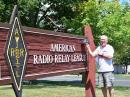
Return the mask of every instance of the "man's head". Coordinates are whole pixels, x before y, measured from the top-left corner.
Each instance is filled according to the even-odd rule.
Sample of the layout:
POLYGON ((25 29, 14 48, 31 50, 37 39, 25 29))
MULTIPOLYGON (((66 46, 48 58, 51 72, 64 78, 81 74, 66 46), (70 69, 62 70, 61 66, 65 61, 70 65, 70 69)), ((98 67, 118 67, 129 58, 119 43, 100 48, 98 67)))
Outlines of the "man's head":
POLYGON ((106 35, 102 35, 100 38, 100 42, 102 47, 105 47, 108 41, 108 37, 106 35))

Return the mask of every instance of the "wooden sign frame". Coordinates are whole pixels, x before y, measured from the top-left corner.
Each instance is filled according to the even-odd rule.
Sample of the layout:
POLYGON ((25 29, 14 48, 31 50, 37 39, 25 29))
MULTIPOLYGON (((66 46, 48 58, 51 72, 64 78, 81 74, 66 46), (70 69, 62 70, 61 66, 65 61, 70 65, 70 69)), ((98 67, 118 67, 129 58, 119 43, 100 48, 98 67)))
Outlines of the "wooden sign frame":
MULTIPOLYGON (((90 26, 85 26, 84 29, 84 36, 73 35, 71 34, 46 30, 28 27, 22 27, 24 35, 24 39, 28 50, 28 56, 24 80, 32 80, 45 77, 52 76, 67 74, 84 72, 85 74, 85 91, 86 97, 95 97, 95 63, 94 58, 93 58, 89 55, 87 50, 85 46, 82 42, 84 39, 88 38, 91 48, 93 49, 95 48, 94 41, 92 33, 90 26), (46 55, 46 60, 49 60, 49 56, 50 56, 50 60, 53 60, 52 62, 43 60, 45 57, 46 55), (34 62, 34 57, 37 61, 34 62), (35 55, 38 55, 36 59, 35 55)), ((0 54, 0 60, 1 72, 0 85, 11 84, 12 84, 12 81, 10 75, 9 70, 5 61, 4 53, 5 51, 9 28, 12 26, 10 24, 6 24, 0 23, 0 50, 2 51, 0 54)))

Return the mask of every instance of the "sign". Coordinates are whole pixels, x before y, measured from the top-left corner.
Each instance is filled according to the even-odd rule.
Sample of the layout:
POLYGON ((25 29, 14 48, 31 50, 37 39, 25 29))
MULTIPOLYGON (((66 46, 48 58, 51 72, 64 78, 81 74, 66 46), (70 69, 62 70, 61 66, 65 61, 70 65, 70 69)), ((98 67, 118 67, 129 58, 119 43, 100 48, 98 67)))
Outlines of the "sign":
MULTIPOLYGON (((12 28, 14 29, 10 30, 10 32, 12 32, 10 39, 8 43, 8 49, 6 52, 8 60, 14 59, 14 61, 10 61, 11 65, 11 62, 16 63, 14 66, 19 68, 12 69, 13 75, 16 75, 14 76, 13 76, 17 89, 19 89, 20 90, 22 78, 18 76, 23 76, 25 70, 23 69, 26 67, 20 67, 18 64, 23 64, 23 66, 26 64, 20 63, 22 58, 22 62, 26 63, 26 56, 27 58, 26 49, 27 47, 28 51, 28 58, 26 68, 25 77, 26 80, 32 80, 49 76, 52 76, 65 74, 76 73, 85 72, 88 70, 87 61, 87 53, 85 47, 80 43, 87 37, 82 36, 74 35, 66 33, 57 32, 46 30, 33 28, 27 27, 23 27, 23 32, 21 29, 18 17, 14 18, 11 18, 14 20, 12 28), (24 39, 26 42, 26 48, 23 40, 22 31, 24 34, 24 39), (18 70, 22 70, 19 73, 18 70)), ((7 65, 5 61, 4 53, 2 52, 5 52, 5 47, 7 40, 10 25, 1 23, 0 26, 0 37, 1 35, 0 42, 0 51, 1 49, 0 56, 0 65, 2 69, 1 70, 1 77, 0 84, 7 84, 11 83, 10 76, 11 76, 7 65)), ((16 12, 14 15, 18 16, 17 15, 16 12)))
POLYGON ((11 78, 13 82, 13 87, 16 94, 16 97, 21 97, 21 87, 24 75, 26 62, 27 58, 27 52, 26 47, 24 41, 23 34, 21 33, 23 33, 21 28, 18 16, 18 12, 16 8, 15 10, 16 10, 15 12, 14 21, 12 21, 12 25, 9 31, 8 41, 7 43, 6 54, 6 58, 8 62, 11 76, 11 78))
POLYGON ((15 6, 12 17, 11 18, 11 22, 10 20, 11 25, 2 23, 0 23, 0 85, 11 84, 12 84, 14 90, 16 95, 16 97, 21 97, 22 95, 22 82, 24 79, 27 80, 34 80, 40 78, 44 78, 44 77, 60 75, 74 73, 80 73, 84 72, 85 76, 85 93, 86 97, 95 97, 95 63, 94 58, 88 54, 84 44, 81 44, 87 36, 92 50, 95 48, 94 41, 91 29, 88 25, 84 29, 84 36, 72 35, 72 34, 57 32, 46 30, 28 27, 22 27, 22 30, 21 27, 20 22, 18 16, 17 6, 15 6), (7 58, 7 60, 9 64, 7 64, 6 60, 7 58), (24 32, 24 37, 23 35, 24 32), (26 41, 26 46, 25 44, 26 41), (28 49, 28 54, 27 52, 28 49), (28 55, 28 60, 27 58, 28 55), (25 69, 26 66, 26 71, 25 69), (24 76, 25 73, 25 78, 24 76))
MULTIPOLYGON (((81 42, 82 41, 87 37, 89 40, 90 45, 93 50, 94 50, 94 44, 93 40, 92 32, 90 27, 85 27, 84 32, 86 37, 82 36, 79 36, 66 33, 55 32, 47 30, 39 29, 28 27, 23 27, 24 39, 26 43, 26 47, 28 50, 28 58, 26 66, 25 76, 25 80, 33 80, 40 78, 44 78, 49 76, 53 76, 66 74, 75 73, 79 73, 84 72, 85 74, 85 93, 86 97, 95 97, 95 64, 94 60, 95 59, 90 56, 85 48, 85 45, 82 45, 81 42), (74 57, 75 61, 71 61, 74 57), (48 61, 51 59, 53 59, 53 61, 48 61), (81 57, 80 56, 80 55, 84 56, 85 57, 81 57), (81 58, 78 62, 79 57, 81 58), (52 58, 48 56, 52 56, 53 58, 52 58), (62 60, 62 59, 66 59, 67 60, 62 60), (55 58, 56 60, 55 62, 54 60, 55 58), (58 57, 54 56, 57 55, 58 57), (74 56, 72 57, 69 56, 74 56)), ((11 74, 10 74, 8 66, 5 59, 4 52, 7 50, 5 49, 8 37, 8 33, 11 26, 8 24, 0 23, 0 62, 1 72, 0 85, 10 84, 12 83, 11 78, 11 74)))
MULTIPOLYGON (((32 80, 40 78, 44 78, 44 77, 60 75, 74 73, 79 73, 87 71, 88 68, 87 63, 87 53, 85 48, 84 45, 81 44, 81 41, 85 39, 87 37, 82 36, 74 35, 66 33, 56 32, 51 31, 47 30, 33 28, 27 27, 23 27, 24 39, 26 42, 26 46, 28 50, 28 58, 26 67, 25 78, 27 80, 32 80)), ((1 70, 1 77, 0 84, 6 84, 11 83, 10 79, 10 75, 8 67, 5 61, 4 54, 2 53, 5 51, 5 47, 6 43, 9 29, 9 25, 5 24, 0 24, 0 37, 1 35, 0 42, 0 49, 2 52, 0 52, 0 64, 2 69, 1 70)))

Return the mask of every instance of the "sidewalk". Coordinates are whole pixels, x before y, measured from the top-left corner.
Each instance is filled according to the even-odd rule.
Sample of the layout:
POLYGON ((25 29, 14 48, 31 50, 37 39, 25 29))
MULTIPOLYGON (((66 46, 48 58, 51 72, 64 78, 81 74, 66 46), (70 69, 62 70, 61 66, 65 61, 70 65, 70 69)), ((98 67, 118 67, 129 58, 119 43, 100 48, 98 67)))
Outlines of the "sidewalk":
MULTIPOLYGON (((50 77, 42 78, 42 80, 56 81, 68 81, 81 82, 82 78, 82 76, 80 75, 62 75, 60 76, 56 76, 50 77)), ((40 79, 40 80, 41 80, 41 79, 40 79)))
MULTIPOLYGON (((72 82, 70 81, 75 82, 81 82, 82 80, 82 76, 80 75, 61 75, 63 76, 58 76, 43 78, 39 80, 43 80, 56 81, 69 81, 72 82)), ((130 87, 130 77, 129 79, 115 78, 114 86, 121 86, 126 87, 130 87)), ((96 78, 96 82, 97 84, 97 80, 96 78)))

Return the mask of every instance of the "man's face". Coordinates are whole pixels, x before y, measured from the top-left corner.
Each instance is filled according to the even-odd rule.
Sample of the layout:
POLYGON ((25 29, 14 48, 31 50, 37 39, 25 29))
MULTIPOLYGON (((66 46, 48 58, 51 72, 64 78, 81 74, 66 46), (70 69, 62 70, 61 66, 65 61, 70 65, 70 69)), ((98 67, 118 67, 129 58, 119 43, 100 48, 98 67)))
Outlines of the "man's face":
POLYGON ((105 47, 107 43, 107 39, 105 38, 101 38, 100 41, 102 47, 105 47))

